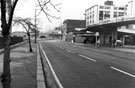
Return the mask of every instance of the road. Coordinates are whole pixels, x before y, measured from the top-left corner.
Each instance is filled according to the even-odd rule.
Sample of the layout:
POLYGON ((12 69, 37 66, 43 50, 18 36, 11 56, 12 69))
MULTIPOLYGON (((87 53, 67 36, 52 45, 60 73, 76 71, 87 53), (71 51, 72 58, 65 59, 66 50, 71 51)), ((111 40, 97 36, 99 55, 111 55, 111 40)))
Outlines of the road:
POLYGON ((88 49, 88 47, 86 48, 80 47, 76 45, 70 43, 52 42, 41 42, 41 44, 53 68, 60 82, 64 88, 135 88, 135 54, 132 53, 118 52, 112 50, 112 51, 102 49, 94 48, 88 49), (116 53, 119 55, 114 55, 116 53))

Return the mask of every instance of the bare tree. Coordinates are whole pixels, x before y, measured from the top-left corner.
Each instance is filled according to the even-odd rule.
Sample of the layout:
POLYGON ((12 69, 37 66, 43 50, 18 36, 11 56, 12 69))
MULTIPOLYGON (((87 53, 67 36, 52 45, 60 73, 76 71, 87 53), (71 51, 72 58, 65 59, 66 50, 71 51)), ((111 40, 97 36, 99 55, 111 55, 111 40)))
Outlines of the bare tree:
POLYGON ((40 5, 36 6, 40 8, 40 11, 38 15, 42 12, 44 13, 50 23, 51 21, 50 17, 51 18, 56 19, 60 19, 60 17, 58 17, 51 13, 49 12, 53 9, 49 9, 49 8, 53 8, 54 10, 60 13, 60 11, 57 7, 62 4, 60 3, 59 3, 55 5, 53 3, 51 0, 38 0, 38 4, 40 5))
POLYGON ((29 45, 29 51, 32 52, 33 50, 32 51, 31 40, 30 36, 31 38, 30 31, 36 31, 35 26, 32 22, 32 19, 30 18, 23 18, 19 17, 17 18, 16 18, 12 21, 14 21, 14 26, 15 24, 20 25, 21 24, 26 31, 28 37, 29 45))
POLYGON ((10 61, 11 63, 10 56, 10 30, 12 22, 14 11, 17 4, 18 0, 15 0, 11 2, 11 0, 0 0, 1 8, 1 23, 2 33, 4 40, 5 45, 4 50, 4 54, 3 73, 1 74, 2 84, 3 88, 10 88, 11 79, 10 66, 10 61), (7 18, 6 14, 7 15, 6 9, 7 11, 7 6, 8 8, 8 14, 9 14, 7 18))
MULTIPOLYGON (((1 79, 3 88, 10 88, 11 80, 10 64, 11 60, 10 59, 10 31, 11 27, 14 14, 15 9, 17 4, 19 0, 0 0, 1 10, 1 23, 2 33, 4 40, 5 45, 4 49, 4 53, 3 66, 3 73, 1 75, 1 79), (8 8, 8 12, 7 10, 8 8)), ((58 19, 57 17, 53 16, 47 12, 49 8, 48 4, 50 4, 55 10, 60 11, 56 9, 55 5, 52 4, 51 0, 38 0, 39 5, 41 9, 41 11, 43 11, 50 22, 49 16, 50 17, 57 19, 58 19)))

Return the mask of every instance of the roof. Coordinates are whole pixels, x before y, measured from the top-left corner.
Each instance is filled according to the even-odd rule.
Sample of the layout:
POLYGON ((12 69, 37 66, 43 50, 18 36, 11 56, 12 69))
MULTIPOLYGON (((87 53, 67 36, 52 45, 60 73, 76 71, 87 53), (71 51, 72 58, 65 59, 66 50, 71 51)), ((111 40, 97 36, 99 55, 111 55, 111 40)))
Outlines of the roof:
POLYGON ((73 23, 76 22, 85 22, 85 20, 81 20, 73 19, 68 19, 66 20, 62 23, 73 22, 73 23))

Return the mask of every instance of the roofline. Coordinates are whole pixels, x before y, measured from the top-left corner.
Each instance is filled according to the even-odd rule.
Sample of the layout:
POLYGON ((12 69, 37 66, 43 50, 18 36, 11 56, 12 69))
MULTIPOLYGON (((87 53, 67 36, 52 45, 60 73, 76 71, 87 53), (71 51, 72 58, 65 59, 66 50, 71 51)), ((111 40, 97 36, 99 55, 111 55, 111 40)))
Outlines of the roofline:
POLYGON ((84 20, 83 20, 79 19, 81 20, 77 19, 67 19, 62 22, 64 23, 68 21, 86 21, 84 20))

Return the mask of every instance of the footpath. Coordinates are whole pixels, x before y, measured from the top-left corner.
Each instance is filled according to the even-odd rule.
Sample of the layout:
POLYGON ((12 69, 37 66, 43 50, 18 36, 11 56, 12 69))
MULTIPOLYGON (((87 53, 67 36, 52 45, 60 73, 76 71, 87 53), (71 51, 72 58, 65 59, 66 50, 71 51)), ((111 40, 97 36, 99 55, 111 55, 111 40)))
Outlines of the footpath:
MULTIPOLYGON (((29 52, 29 47, 28 43, 26 43, 19 45, 11 50, 11 65, 10 63, 11 69, 11 75, 12 77, 11 88, 37 88, 37 77, 36 79, 37 75, 37 45, 33 42, 31 43, 32 45, 33 52, 29 52)), ((0 75, 3 71, 3 55, 1 52, 0 57, 0 75)), ((2 85, 0 81, 0 88, 2 88, 2 85)))
POLYGON ((112 48, 114 47, 103 46, 102 48, 102 46, 99 48, 97 46, 89 44, 77 43, 65 42, 66 43, 74 44, 74 45, 86 47, 89 48, 87 47, 91 48, 96 49, 100 50, 98 49, 105 50, 107 50, 118 51, 130 53, 135 53, 135 46, 131 46, 127 45, 129 46, 125 45, 121 46, 122 47, 118 47, 112 48))

